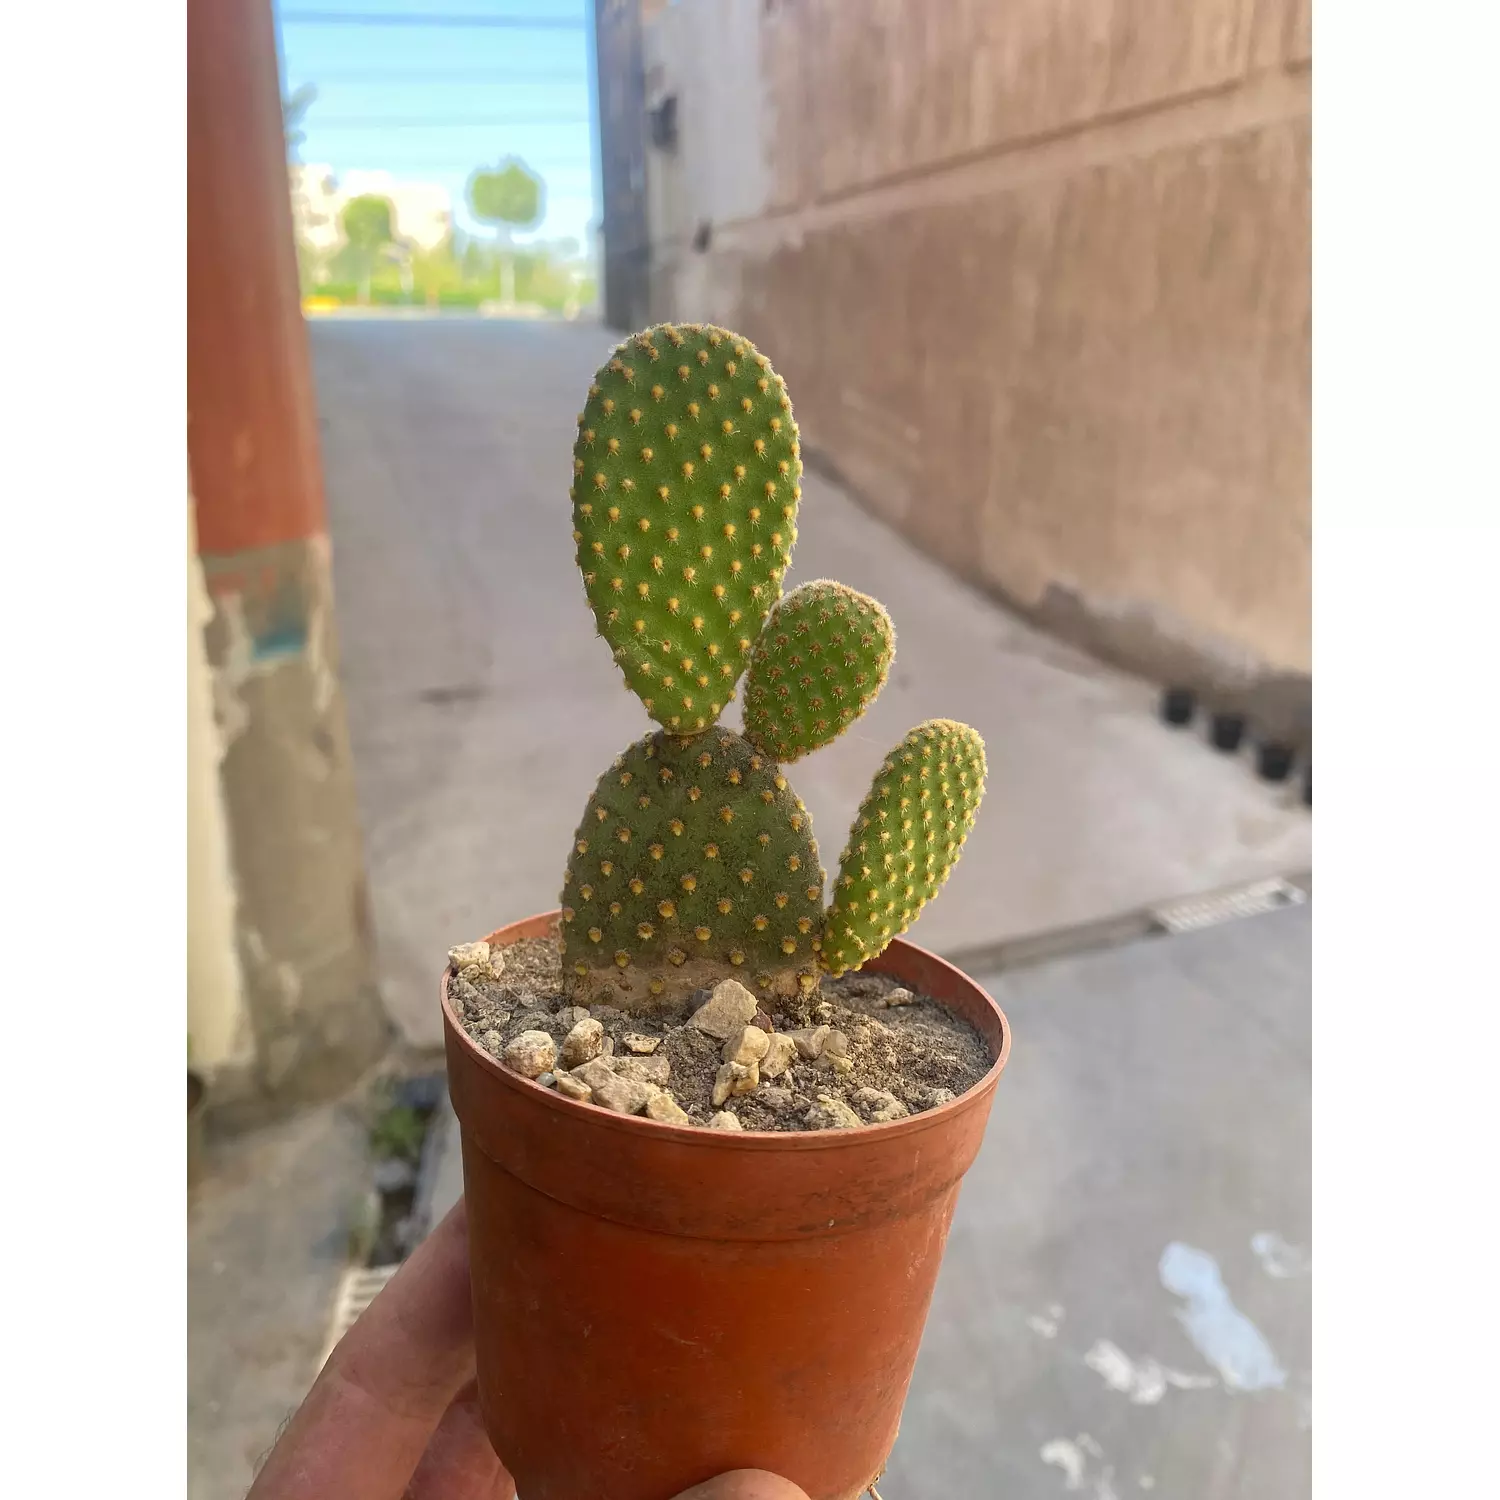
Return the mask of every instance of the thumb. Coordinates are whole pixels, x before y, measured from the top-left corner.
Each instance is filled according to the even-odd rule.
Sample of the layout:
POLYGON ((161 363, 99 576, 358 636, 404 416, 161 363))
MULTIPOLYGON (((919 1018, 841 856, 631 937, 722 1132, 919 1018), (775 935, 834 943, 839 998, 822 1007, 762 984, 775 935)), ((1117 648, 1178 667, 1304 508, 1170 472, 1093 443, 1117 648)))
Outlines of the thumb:
POLYGON ((674 1500, 810 1500, 805 1491, 792 1482, 765 1471, 745 1469, 727 1473, 683 1492, 674 1500))

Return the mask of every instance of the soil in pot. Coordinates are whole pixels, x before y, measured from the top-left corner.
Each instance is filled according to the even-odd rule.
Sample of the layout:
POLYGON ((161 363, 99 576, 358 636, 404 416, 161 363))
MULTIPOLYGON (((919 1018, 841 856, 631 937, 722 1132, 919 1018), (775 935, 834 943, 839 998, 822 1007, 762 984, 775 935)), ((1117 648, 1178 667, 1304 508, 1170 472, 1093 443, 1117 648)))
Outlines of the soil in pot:
POLYGON ((568 1097, 681 1125, 774 1132, 857 1127, 918 1114, 963 1094, 985 1075, 994 1059, 980 1034, 936 1000, 912 992, 891 975, 854 973, 827 979, 810 995, 759 1003, 734 980, 697 992, 679 1014, 636 1018, 607 1005, 577 1007, 563 994, 560 956, 554 939, 529 938, 487 956, 484 944, 459 949, 449 984, 450 999, 470 1038, 502 1062, 568 1097))

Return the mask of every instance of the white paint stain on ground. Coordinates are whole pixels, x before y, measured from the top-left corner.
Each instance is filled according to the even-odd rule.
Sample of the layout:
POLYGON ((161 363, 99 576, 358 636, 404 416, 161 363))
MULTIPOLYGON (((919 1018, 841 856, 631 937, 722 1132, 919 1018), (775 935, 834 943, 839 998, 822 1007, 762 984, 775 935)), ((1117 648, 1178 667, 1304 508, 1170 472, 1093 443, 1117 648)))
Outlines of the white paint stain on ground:
POLYGON ((1119 1500, 1113 1481, 1113 1467, 1105 1464, 1096 1472, 1090 1474, 1090 1459, 1103 1460, 1103 1451, 1089 1434, 1081 1433, 1073 1440, 1055 1437, 1040 1448, 1040 1456, 1045 1464, 1061 1470, 1065 1489, 1075 1493, 1085 1493, 1093 1500, 1119 1500))
POLYGON ((1099 1374, 1111 1389, 1128 1396, 1133 1404, 1152 1405, 1159 1403, 1169 1389, 1207 1389, 1216 1385, 1215 1378, 1205 1374, 1191 1374, 1171 1369, 1148 1357, 1135 1361, 1111 1341, 1101 1339, 1096 1342, 1084 1357, 1085 1364, 1099 1374))
POLYGON ((1028 1326, 1041 1337, 1048 1339, 1055 1339, 1064 1316, 1064 1310, 1061 1305, 1051 1304, 1043 1314, 1034 1314, 1027 1317, 1028 1326))
POLYGON ((1278 1279, 1286 1279, 1310 1274, 1311 1264, 1310 1252, 1301 1247, 1291 1245, 1275 1232, 1263 1231, 1251 1236, 1251 1247, 1267 1274, 1278 1279))
POLYGON ((1228 1389, 1247 1391, 1283 1388, 1287 1378, 1268 1342, 1251 1320, 1236 1308, 1226 1289, 1216 1260, 1205 1251, 1174 1241, 1164 1249, 1159 1264, 1160 1281, 1166 1290, 1183 1299, 1185 1304, 1176 1314, 1196 1348, 1217 1371, 1228 1389))
POLYGON ((1059 1468, 1063 1474, 1066 1488, 1073 1492, 1081 1488, 1086 1466, 1083 1454, 1074 1442, 1061 1438, 1056 1438, 1044 1444, 1040 1451, 1040 1457, 1045 1464, 1059 1468))

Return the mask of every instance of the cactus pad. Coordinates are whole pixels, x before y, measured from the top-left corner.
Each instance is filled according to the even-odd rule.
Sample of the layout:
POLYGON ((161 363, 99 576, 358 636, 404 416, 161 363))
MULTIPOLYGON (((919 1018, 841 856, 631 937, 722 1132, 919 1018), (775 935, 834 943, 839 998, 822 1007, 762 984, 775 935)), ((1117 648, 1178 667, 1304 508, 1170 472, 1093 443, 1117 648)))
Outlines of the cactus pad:
POLYGON ((824 931, 822 964, 835 977, 878 955, 896 935, 904 932, 944 882, 958 858, 981 801, 987 768, 983 740, 973 728, 950 720, 930 720, 916 727, 887 755, 859 809, 843 852, 824 931))
POLYGON ((571 490, 577 558, 595 619, 630 687, 661 726, 681 735, 706 730, 729 701, 770 609, 781 596, 781 582, 795 538, 802 466, 797 431, 784 384, 763 355, 737 334, 710 326, 662 324, 625 340, 598 372, 578 421, 571 490))
POLYGON ((894 651, 894 630, 886 610, 876 600, 834 581, 820 580, 801 585, 778 602, 752 655, 746 684, 744 716, 746 737, 764 752, 787 764, 832 741, 864 713, 884 685, 894 651))
POLYGON ((564 976, 571 992, 584 1003, 605 1001, 635 1012, 674 1006, 696 989, 731 974, 762 994, 792 995, 817 981, 824 879, 810 817, 776 764, 738 735, 722 727, 687 739, 655 731, 626 750, 598 782, 574 839, 561 898, 564 976))

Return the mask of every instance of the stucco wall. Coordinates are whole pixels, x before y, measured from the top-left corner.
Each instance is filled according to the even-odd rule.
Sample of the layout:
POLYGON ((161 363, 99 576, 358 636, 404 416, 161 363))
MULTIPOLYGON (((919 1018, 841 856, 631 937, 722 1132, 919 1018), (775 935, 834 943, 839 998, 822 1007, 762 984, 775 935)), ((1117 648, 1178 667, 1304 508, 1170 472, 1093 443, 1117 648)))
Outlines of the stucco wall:
POLYGON ((648 92, 679 94, 679 147, 649 154, 653 316, 729 322, 763 345, 789 380, 808 447, 828 461, 874 509, 954 568, 1098 649, 1146 672, 1239 684, 1309 671, 1309 32, 1306 0, 1048 0, 836 3, 832 0, 701 0, 648 12, 643 35, 648 92), (692 244, 702 222, 713 224, 706 250, 692 244))
POLYGON ((211 611, 196 544, 192 503, 189 499, 187 571, 187 1019, 191 1064, 210 1076, 227 1067, 251 1064, 254 1051, 236 949, 235 898, 219 770, 223 744, 215 719, 211 676, 202 637, 211 611))

